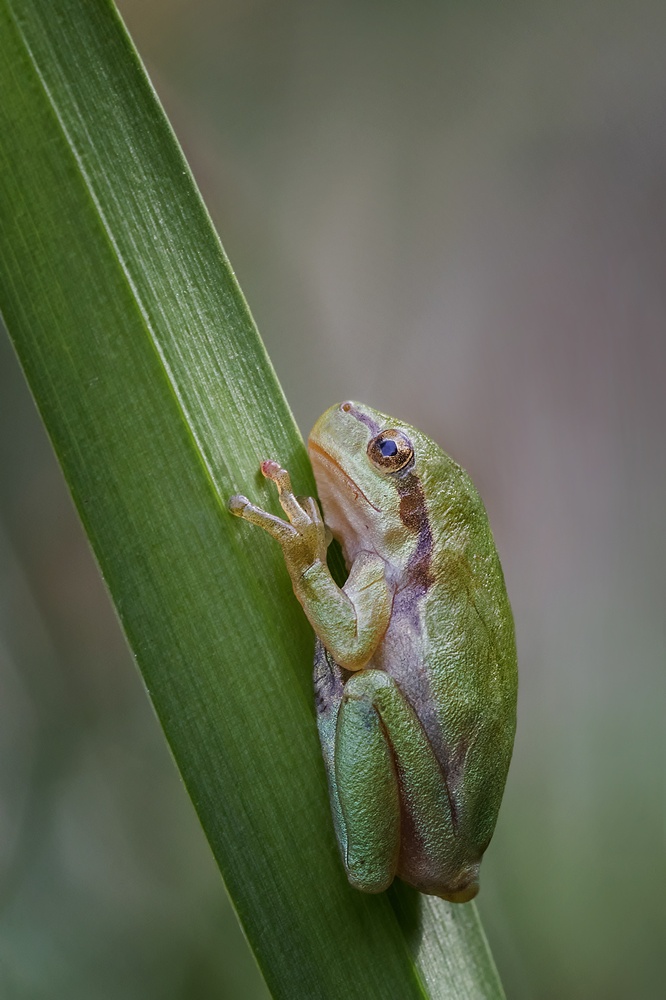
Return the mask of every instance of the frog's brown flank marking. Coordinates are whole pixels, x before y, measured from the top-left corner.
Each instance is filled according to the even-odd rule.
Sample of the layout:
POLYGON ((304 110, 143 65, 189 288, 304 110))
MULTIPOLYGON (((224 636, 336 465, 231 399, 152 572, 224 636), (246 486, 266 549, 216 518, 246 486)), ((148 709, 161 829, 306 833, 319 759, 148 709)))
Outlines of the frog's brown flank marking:
POLYGON ((404 491, 400 489, 400 483, 398 483, 398 490, 400 497, 399 515, 405 527, 418 533, 421 529, 424 516, 422 491, 418 489, 410 488, 404 491))
POLYGON ((433 549, 433 539, 428 516, 424 493, 419 479, 412 471, 406 475, 394 480, 400 499, 399 513, 402 521, 408 529, 418 533, 417 546, 409 561, 407 569, 411 580, 426 591, 434 579, 430 569, 433 549))

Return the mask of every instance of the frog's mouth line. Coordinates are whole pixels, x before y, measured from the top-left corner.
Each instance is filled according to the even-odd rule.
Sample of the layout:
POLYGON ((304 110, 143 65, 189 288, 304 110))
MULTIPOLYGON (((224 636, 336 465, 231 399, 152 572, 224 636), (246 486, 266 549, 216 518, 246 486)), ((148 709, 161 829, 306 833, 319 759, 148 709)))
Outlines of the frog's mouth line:
POLYGON ((370 501, 363 491, 357 484, 345 471, 333 457, 319 445, 309 439, 308 445, 309 450, 316 453, 327 462, 334 467, 338 474, 345 480, 348 485, 356 495, 362 497, 368 505, 378 513, 380 513, 380 509, 370 501))

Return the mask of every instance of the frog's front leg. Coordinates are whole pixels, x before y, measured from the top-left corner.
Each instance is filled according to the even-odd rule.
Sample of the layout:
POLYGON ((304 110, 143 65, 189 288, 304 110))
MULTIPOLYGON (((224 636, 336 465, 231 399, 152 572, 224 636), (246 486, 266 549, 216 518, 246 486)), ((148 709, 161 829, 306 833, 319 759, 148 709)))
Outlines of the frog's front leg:
POLYGON ((228 507, 232 513, 267 530, 281 545, 295 593, 316 633, 337 662, 348 670, 359 670, 367 664, 388 626, 392 599, 386 582, 384 561, 373 553, 361 553, 353 563, 348 579, 342 589, 337 586, 331 575, 326 562, 327 532, 317 504, 312 497, 294 497, 288 473, 275 462, 267 461, 261 465, 261 472, 276 484, 281 505, 289 520, 285 521, 253 505, 246 497, 238 495, 230 498, 228 507))

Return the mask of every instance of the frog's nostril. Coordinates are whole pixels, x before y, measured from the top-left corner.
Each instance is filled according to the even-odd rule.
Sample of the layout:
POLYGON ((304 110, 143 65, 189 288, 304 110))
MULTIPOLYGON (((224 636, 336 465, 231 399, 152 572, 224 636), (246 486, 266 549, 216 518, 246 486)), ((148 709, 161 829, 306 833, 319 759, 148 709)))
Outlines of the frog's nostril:
POLYGON ((339 409, 344 412, 349 412, 353 407, 353 403, 350 401, 346 401, 342 403, 341 402, 339 409))

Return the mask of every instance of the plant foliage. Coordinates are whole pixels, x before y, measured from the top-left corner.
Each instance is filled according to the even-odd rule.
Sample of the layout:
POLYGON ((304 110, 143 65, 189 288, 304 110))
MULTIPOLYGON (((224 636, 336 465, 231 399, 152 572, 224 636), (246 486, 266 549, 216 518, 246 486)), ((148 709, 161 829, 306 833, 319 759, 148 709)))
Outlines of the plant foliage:
POLYGON ((301 493, 314 488, 303 445, 245 302, 171 131, 113 5, 102 0, 0 0, 0 307, 164 731, 265 978, 276 997, 498 997, 502 994, 473 906, 457 907, 399 888, 378 897, 367 897, 348 887, 336 851, 316 733, 310 679, 312 635, 293 594, 277 548, 261 532, 245 531, 225 512, 225 497, 242 489, 274 509, 274 496, 258 474, 259 460, 275 456, 288 466, 301 493))

